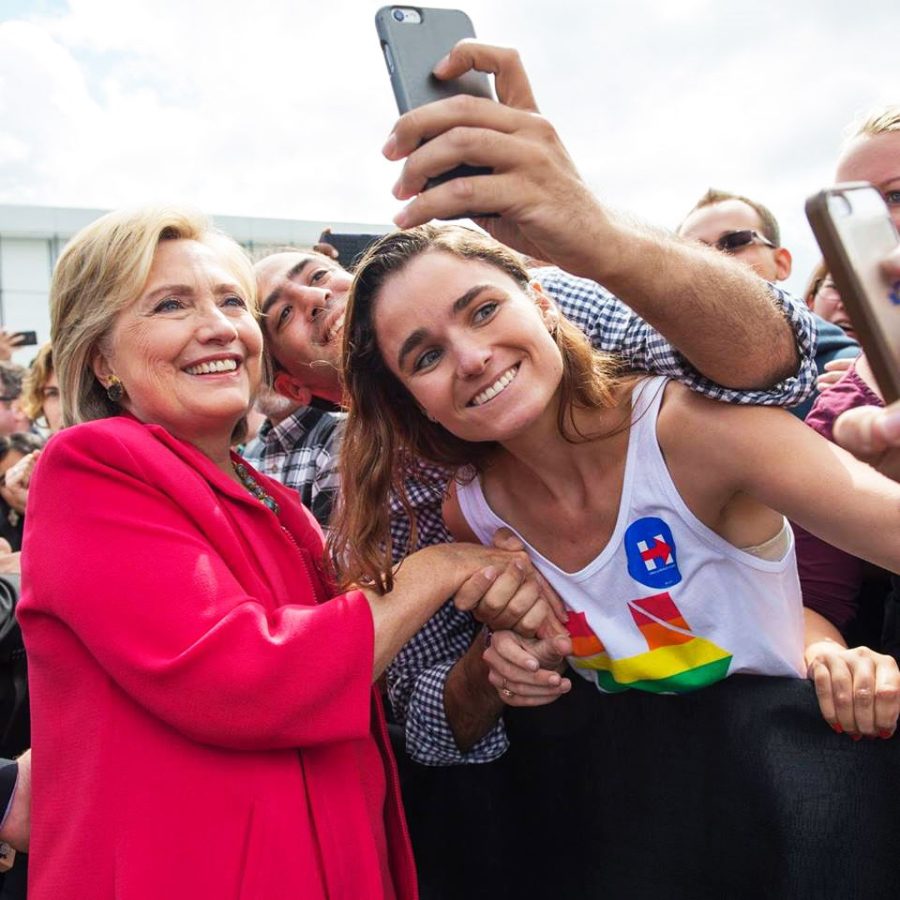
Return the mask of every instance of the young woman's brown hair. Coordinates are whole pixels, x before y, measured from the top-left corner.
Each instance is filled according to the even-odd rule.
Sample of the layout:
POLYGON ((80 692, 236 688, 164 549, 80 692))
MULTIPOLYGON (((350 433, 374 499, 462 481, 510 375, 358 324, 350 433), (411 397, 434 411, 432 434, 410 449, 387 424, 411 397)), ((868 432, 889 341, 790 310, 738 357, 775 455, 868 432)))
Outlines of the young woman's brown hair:
MULTIPOLYGON (((440 252, 493 265, 511 277, 526 294, 533 291, 531 275, 518 255, 482 233, 457 225, 427 225, 388 235, 371 248, 360 262, 348 298, 344 329, 343 370, 349 411, 341 451, 342 498, 330 542, 344 583, 370 582, 383 592, 391 590, 393 557, 411 552, 416 543, 416 517, 405 485, 412 479, 422 488, 441 492, 448 480, 426 464, 442 468, 446 475, 469 464, 478 472, 487 465, 497 446, 493 442, 475 443, 461 440, 428 418, 383 361, 374 329, 374 308, 385 282, 421 254, 440 252), (390 494, 394 493, 411 521, 410 545, 394 553, 390 527, 390 494)), ((612 406, 618 368, 612 358, 594 350, 581 330, 559 315, 553 333, 564 363, 557 427, 566 439, 575 442, 598 437, 580 433, 572 418, 573 407, 599 408, 612 406)))

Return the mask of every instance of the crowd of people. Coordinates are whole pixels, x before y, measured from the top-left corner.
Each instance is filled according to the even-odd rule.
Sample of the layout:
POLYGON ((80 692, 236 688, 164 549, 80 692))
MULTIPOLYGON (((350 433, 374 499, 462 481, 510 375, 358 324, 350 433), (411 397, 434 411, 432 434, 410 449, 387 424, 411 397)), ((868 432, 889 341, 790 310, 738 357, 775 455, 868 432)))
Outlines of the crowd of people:
MULTIPOLYGON (((461 95, 412 111, 396 122, 383 153, 404 165, 394 195, 410 202, 351 274, 330 247, 274 249, 254 260, 199 213, 153 207, 106 214, 73 237, 56 263, 51 286, 51 338, 26 372, 9 362, 13 344, 0 340, 0 577, 14 594, 27 658, 30 711, 19 701, 14 715, 30 724, 0 750, 19 759, 0 767, 0 838, 29 853, 30 897, 416 897, 416 872, 385 716, 401 734, 401 752, 429 767, 491 762, 507 752, 506 710, 555 704, 583 677, 602 694, 692 692, 743 674, 809 681, 832 740, 892 740, 899 715, 900 409, 885 406, 829 272, 819 265, 804 299, 780 289, 793 264, 775 218, 762 202, 710 189, 671 233, 608 210, 586 187, 553 128, 539 112, 515 52, 464 42, 436 67, 436 77, 454 78, 471 69, 495 73, 500 103, 461 95), (463 162, 492 170, 425 189, 426 180, 463 162), (482 230, 430 221, 460 218, 477 209, 482 230)), ((900 107, 870 115, 843 147, 835 178, 873 182, 900 228, 900 107)), ((24 896, 24 861, 16 860, 2 890, 24 896)), ((886 284, 900 285, 900 251, 883 261, 886 284)))

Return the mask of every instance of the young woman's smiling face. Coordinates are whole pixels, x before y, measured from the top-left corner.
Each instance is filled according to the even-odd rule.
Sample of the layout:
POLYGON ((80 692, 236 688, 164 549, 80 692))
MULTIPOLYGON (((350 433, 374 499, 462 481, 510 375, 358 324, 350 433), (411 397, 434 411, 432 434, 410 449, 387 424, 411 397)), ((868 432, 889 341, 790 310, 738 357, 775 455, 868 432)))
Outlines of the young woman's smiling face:
POLYGON ((562 356, 549 332, 547 321, 553 321, 555 311, 545 298, 529 296, 512 277, 499 268, 481 260, 464 259, 438 250, 421 254, 385 282, 375 301, 374 320, 378 344, 387 366, 407 388, 424 413, 461 439, 473 441, 503 441, 515 437, 549 412, 555 422, 555 397, 563 372, 562 356))

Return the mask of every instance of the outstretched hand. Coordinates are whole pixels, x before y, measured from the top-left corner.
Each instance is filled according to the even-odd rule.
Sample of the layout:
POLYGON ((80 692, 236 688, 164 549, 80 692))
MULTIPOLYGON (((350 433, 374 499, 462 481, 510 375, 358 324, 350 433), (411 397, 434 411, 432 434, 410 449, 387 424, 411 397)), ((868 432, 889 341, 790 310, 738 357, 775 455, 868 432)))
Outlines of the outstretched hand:
POLYGON ((11 360, 13 353, 25 338, 21 333, 9 332, 4 329, 0 329, 0 360, 7 361, 11 360))
POLYGON ((852 366, 855 360, 851 358, 839 358, 828 361, 825 365, 823 372, 817 376, 816 383, 816 390, 820 392, 838 383, 852 366))
POLYGON ((900 400, 885 408, 870 406, 856 407, 841 414, 834 422, 834 441, 862 460, 871 464, 888 477, 900 482, 900 400))

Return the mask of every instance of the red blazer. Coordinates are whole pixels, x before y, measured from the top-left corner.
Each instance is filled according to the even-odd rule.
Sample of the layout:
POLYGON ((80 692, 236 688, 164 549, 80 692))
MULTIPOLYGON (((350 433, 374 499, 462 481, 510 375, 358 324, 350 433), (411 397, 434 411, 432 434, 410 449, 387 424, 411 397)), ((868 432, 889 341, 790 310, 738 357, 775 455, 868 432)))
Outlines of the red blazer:
POLYGON ((356 591, 326 601, 329 589, 321 571, 322 532, 291 490, 258 476, 282 508, 278 518, 194 448, 157 427, 119 416, 68 428, 48 442, 30 489, 19 613, 29 660, 34 749, 30 900, 202 898, 376 898, 389 895, 381 883, 385 836, 397 896, 415 897, 415 874, 384 724, 372 686, 373 624, 366 598, 356 591))

